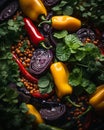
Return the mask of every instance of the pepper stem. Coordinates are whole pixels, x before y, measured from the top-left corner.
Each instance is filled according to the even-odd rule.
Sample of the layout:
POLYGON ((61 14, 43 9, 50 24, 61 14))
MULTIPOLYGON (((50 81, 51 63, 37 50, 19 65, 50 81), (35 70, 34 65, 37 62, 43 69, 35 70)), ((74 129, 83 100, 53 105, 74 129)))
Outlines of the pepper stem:
POLYGON ((41 22, 38 24, 38 27, 42 27, 40 26, 45 23, 47 24, 51 24, 53 22, 50 20, 45 20, 41 22))
POLYGON ((66 97, 66 98, 68 102, 70 102, 73 106, 77 107, 81 107, 81 105, 77 104, 71 100, 69 96, 66 97))
POLYGON ((80 115, 77 117, 80 118, 89 112, 92 108, 92 106, 88 106, 88 107, 85 112, 84 112, 80 115))
POLYGON ((43 43, 45 42, 42 42, 40 43, 42 47, 44 47, 46 49, 51 49, 52 48, 51 44, 50 46, 47 46, 43 43))

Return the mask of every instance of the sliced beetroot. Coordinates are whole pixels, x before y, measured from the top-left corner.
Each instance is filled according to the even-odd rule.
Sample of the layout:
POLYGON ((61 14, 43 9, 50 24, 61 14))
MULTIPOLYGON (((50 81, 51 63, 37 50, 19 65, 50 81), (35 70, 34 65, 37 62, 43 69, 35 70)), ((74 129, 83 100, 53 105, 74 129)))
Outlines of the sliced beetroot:
POLYGON ((76 33, 79 38, 82 42, 85 42, 88 37, 91 41, 93 41, 95 40, 95 35, 94 31, 88 28, 83 28, 79 29, 76 33))
POLYGON ((45 106, 41 108, 40 111, 39 111, 43 119, 47 121, 54 121, 62 119, 62 118, 66 112, 66 106, 63 104, 55 102, 46 102, 41 105, 45 104, 43 105, 45 106))
POLYGON ((48 7, 53 6, 59 3, 61 0, 43 0, 44 4, 44 5, 48 7))
POLYGON ((13 16, 13 14, 17 11, 18 7, 18 2, 19 1, 15 0, 11 2, 0 12, 0 20, 1 22, 5 20, 11 18, 9 17, 13 16))
POLYGON ((29 70, 31 74, 35 75, 39 75, 43 73, 49 66, 53 58, 53 54, 51 50, 40 49, 36 49, 38 50, 34 50, 36 51, 34 52, 30 62, 29 70))

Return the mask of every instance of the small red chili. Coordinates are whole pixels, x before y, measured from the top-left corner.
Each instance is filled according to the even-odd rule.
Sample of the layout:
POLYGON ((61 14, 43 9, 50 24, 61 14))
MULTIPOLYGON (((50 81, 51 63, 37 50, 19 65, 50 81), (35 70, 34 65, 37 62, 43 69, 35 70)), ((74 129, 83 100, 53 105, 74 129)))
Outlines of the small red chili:
MULTIPOLYGON (((24 67, 17 57, 14 53, 12 53, 13 57, 13 58, 16 62, 18 65, 21 72, 25 77, 27 79, 31 82, 34 83, 38 83, 38 79, 32 76, 24 67)), ((52 92, 48 93, 42 94, 39 92, 34 92, 31 94, 32 96, 37 98, 44 99, 48 98, 54 94, 54 89, 52 92)))
POLYGON ((38 79, 34 77, 27 71, 23 65, 19 60, 15 54, 11 54, 13 55, 13 58, 17 63, 21 72, 25 77, 25 78, 34 83, 37 83, 38 81, 38 79))
POLYGON ((53 89, 50 93, 46 93, 42 94, 39 92, 33 92, 32 95, 34 97, 42 99, 46 99, 50 97, 54 94, 54 90, 53 89))

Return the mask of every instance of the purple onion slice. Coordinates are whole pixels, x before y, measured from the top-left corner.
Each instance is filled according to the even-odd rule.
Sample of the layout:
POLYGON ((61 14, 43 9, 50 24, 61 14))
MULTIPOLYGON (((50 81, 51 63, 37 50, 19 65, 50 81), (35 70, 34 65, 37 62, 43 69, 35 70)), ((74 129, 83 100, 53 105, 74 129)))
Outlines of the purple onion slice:
POLYGON ((60 2, 62 0, 43 0, 43 3, 46 4, 44 5, 48 7, 53 6, 60 2))
POLYGON ((48 104, 44 104, 46 107, 40 109, 40 111, 39 111, 43 119, 47 120, 48 121, 52 121, 56 120, 60 118, 62 118, 66 111, 66 106, 64 104, 58 103, 53 103, 55 102, 51 103, 48 102, 48 104))
POLYGON ((34 52, 30 62, 29 70, 31 74, 35 75, 39 75, 43 73, 49 66, 53 58, 53 54, 51 50, 37 49, 38 50, 34 50, 36 51, 34 52))
POLYGON ((16 12, 18 8, 18 1, 16 0, 12 1, 14 2, 9 2, 11 3, 7 5, 0 13, 0 20, 1 22, 9 18, 14 15, 15 11, 16 12))

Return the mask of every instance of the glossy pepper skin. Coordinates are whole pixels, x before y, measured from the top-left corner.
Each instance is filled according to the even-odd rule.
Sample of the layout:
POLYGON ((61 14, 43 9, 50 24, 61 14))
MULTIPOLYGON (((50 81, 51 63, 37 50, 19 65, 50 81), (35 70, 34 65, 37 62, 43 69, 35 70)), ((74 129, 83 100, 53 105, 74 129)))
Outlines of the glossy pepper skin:
POLYGON ((50 66, 50 69, 54 80, 54 82, 56 86, 55 90, 56 88, 56 93, 59 98, 63 98, 62 97, 67 95, 72 94, 72 88, 69 84, 68 82, 69 72, 66 65, 64 63, 60 62, 56 62, 54 63, 50 66))
POLYGON ((71 32, 73 32, 77 30, 81 27, 81 21, 78 19, 74 17, 65 15, 63 16, 53 16, 52 19, 52 27, 59 30, 67 30, 71 32))
MULTIPOLYGON (((21 72, 27 80, 33 83, 38 83, 38 79, 33 76, 25 69, 23 65, 19 60, 16 55, 17 54, 12 54, 13 56, 13 58, 17 63, 21 72)), ((46 99, 50 97, 54 94, 54 89, 52 92, 48 93, 42 94, 38 91, 32 93, 31 95, 36 98, 42 99, 46 99)))
POLYGON ((38 81, 38 79, 34 77, 25 69, 23 65, 19 60, 16 55, 17 54, 12 54, 13 56, 14 61, 15 60, 18 65, 21 72, 25 77, 27 79, 31 82, 33 83, 37 83, 38 81))
POLYGON ((35 26, 31 20, 32 19, 26 18, 22 19, 24 20, 24 23, 25 29, 27 32, 32 43, 34 43, 36 46, 41 42, 45 40, 44 36, 40 33, 36 26, 35 26))
POLYGON ((98 86, 96 90, 91 96, 89 100, 89 103, 94 107, 96 111, 103 111, 104 113, 104 85, 99 85, 101 86, 98 86))
POLYGON ((32 20, 34 21, 38 21, 37 20, 40 15, 44 15, 47 16, 47 11, 44 5, 41 0, 19 0, 20 7, 24 14, 32 20))
POLYGON ((74 17, 66 15, 61 15, 59 16, 53 16, 49 21, 45 20, 44 20, 41 22, 40 22, 38 26, 39 26, 40 28, 41 24, 48 23, 46 24, 51 24, 52 27, 57 30, 69 30, 67 31, 73 32, 77 31, 81 26, 81 21, 78 19, 74 17))
POLYGON ((49 93, 45 93, 43 94, 39 92, 34 92, 33 91, 32 96, 39 99, 47 99, 51 97, 54 93, 54 90, 53 90, 49 93))
POLYGON ((36 118, 35 123, 38 124, 45 122, 44 121, 41 116, 37 109, 31 104, 26 104, 26 105, 28 109, 28 110, 27 114, 31 114, 35 116, 36 118))

